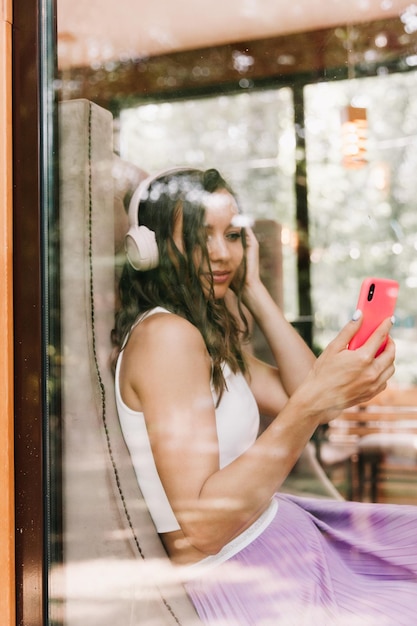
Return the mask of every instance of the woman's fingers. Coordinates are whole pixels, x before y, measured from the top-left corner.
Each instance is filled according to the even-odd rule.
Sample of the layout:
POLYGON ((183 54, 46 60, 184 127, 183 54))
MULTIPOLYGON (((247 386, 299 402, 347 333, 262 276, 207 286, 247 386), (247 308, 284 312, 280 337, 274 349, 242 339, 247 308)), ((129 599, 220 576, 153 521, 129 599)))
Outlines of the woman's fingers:
POLYGON ((259 244, 254 233, 252 229, 249 227, 245 229, 247 250, 246 252, 248 268, 248 271, 253 270, 258 271, 259 244))
POLYGON ((362 315, 357 319, 353 319, 348 322, 328 346, 338 352, 344 350, 346 348, 353 337, 359 329, 362 323, 362 315))
POLYGON ((363 345, 361 349, 368 351, 371 356, 375 356, 381 347, 386 345, 388 339, 389 333, 392 327, 392 322, 391 318, 388 318, 382 322, 363 345))
POLYGON ((381 368, 381 380, 385 382, 385 383, 391 378, 395 371, 395 367, 394 363, 395 357, 395 344, 392 339, 388 336, 385 348, 374 360, 376 365, 381 368))
POLYGON ((394 372, 395 344, 389 336, 389 332, 392 326, 392 321, 388 319, 384 321, 361 347, 353 351, 347 349, 348 344, 361 325, 361 319, 357 321, 351 321, 345 326, 317 360, 313 370, 313 375, 323 403, 324 412, 323 417, 324 421, 329 418, 328 409, 336 411, 369 400, 383 390, 394 372), (387 342, 384 352, 375 357, 376 353, 383 342, 387 342))
MULTIPOLYGON (((375 356, 382 344, 386 343, 392 326, 392 318, 388 318, 382 322, 367 340, 359 349, 363 352, 367 353, 371 356, 375 356)), ((358 311, 356 315, 351 321, 349 321, 332 342, 332 347, 337 351, 345 349, 359 329, 362 323, 362 315, 358 311)))
POLYGON ((245 232, 248 244, 252 244, 256 246, 258 245, 257 239, 253 230, 250 226, 246 226, 245 228, 245 232))

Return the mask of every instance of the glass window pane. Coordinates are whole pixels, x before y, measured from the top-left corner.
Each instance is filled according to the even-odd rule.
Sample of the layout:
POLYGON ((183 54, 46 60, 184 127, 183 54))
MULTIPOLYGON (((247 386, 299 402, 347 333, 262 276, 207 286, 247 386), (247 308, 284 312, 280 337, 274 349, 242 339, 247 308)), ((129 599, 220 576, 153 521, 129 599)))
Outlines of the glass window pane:
POLYGON ((293 319, 297 316, 295 261, 295 251, 292 245, 295 226, 295 199, 294 195, 295 147, 294 115, 291 89, 284 88, 239 94, 161 103, 145 104, 131 109, 122 109, 118 126, 119 132, 119 150, 122 158, 152 173, 168 167, 184 164, 204 168, 217 167, 232 185, 238 196, 244 212, 256 220, 276 220, 282 227, 284 290, 284 303, 286 314, 293 319))
MULTIPOLYGON (((394 334, 398 344, 398 382, 412 387, 417 379, 415 368, 415 318, 412 305, 417 278, 414 198, 416 194, 416 72, 396 61, 407 72, 389 74, 368 64, 373 77, 338 80, 346 77, 346 47, 339 42, 340 28, 326 31, 329 49, 316 46, 322 30, 304 35, 305 49, 297 36, 263 41, 253 31, 251 44, 222 44, 221 56, 216 41, 200 52, 186 46, 176 57, 175 39, 169 39, 155 15, 146 22, 146 34, 167 52, 136 50, 140 37, 129 28, 129 38, 123 31, 135 17, 120 5, 94 2, 80 7, 58 0, 58 70, 55 83, 58 96, 59 178, 59 227, 51 235, 59 240, 59 253, 50 265, 50 283, 61 306, 48 320, 60 334, 60 354, 51 351, 50 387, 60 396, 60 429, 48 428, 52 493, 56 495, 51 528, 62 540, 50 562, 49 622, 63 626, 196 624, 195 610, 167 556, 138 485, 133 464, 122 435, 115 404, 112 331, 120 296, 118 288, 128 222, 126 211, 132 193, 146 173, 177 165, 219 169, 235 190, 245 213, 267 226, 258 235, 266 257, 263 278, 279 284, 276 297, 290 321, 299 322, 300 246, 296 191, 308 184, 309 241, 304 249, 311 274, 312 293, 305 287, 307 301, 312 295, 316 348, 320 351, 351 316, 361 277, 370 273, 391 275, 402 283, 394 334), (368 114, 367 161, 364 167, 349 171, 343 167, 340 112, 353 98, 366 108, 368 114), (95 12, 112 25, 99 32, 95 12), (216 66, 212 58, 229 59, 231 67, 216 66), (294 98, 305 90, 305 108, 294 98), (259 55, 250 56, 252 42, 259 55)), ((284 488, 337 496, 309 446, 306 455, 284 488)), ((373 24, 363 27, 364 38, 376 47, 373 24)), ((255 3, 242 3, 245 24, 248 14, 256 14, 255 3)), ((411 39, 401 45, 412 47, 411 39)))
POLYGON ((417 247, 415 200, 417 189, 417 179, 412 173, 417 164, 417 117, 416 112, 417 72, 398 74, 306 86, 306 127, 309 204, 312 256, 312 278, 316 331, 316 340, 322 348, 350 317, 355 306, 361 280, 366 276, 384 276, 396 279, 401 285, 393 333, 397 343, 397 361, 396 380, 403 385, 415 384, 417 379, 414 305, 416 282, 415 252, 417 247), (353 102, 367 110, 366 162, 360 167, 349 169, 342 163, 342 114, 346 106, 353 102))

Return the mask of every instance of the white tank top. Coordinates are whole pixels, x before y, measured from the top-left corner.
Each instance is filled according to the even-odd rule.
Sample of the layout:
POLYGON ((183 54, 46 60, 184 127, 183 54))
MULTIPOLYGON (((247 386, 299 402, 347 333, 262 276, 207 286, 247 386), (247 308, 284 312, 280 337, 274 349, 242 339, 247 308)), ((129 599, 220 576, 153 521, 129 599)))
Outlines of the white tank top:
MULTIPOLYGON (((122 400, 119 385, 120 368, 123 356, 123 349, 118 358, 115 377, 115 392, 117 409, 123 435, 129 451, 139 485, 158 533, 168 532, 181 529, 171 507, 158 474, 155 464, 147 432, 144 414, 130 409, 122 400)), ((220 469, 229 464, 251 446, 256 439, 259 427, 259 412, 255 399, 243 374, 233 374, 228 365, 224 365, 223 370, 227 386, 215 411, 219 450, 220 469)), ((157 307, 138 319, 135 325, 151 314, 159 312, 170 313, 165 309, 157 307)), ((217 395, 212 385, 213 404, 216 405, 217 395)))

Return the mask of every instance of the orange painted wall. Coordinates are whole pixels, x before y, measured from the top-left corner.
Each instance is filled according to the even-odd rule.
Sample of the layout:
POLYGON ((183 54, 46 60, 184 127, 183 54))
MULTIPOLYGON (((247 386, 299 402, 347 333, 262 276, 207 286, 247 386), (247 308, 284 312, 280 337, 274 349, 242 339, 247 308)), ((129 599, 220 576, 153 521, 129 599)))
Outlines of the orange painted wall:
POLYGON ((15 625, 14 536, 14 491, 13 468, 13 324, 12 297, 12 113, 11 70, 12 12, 12 0, 0 0, 0 221, 0 390, 0 567, 0 609, 1 623, 7 626, 15 625))

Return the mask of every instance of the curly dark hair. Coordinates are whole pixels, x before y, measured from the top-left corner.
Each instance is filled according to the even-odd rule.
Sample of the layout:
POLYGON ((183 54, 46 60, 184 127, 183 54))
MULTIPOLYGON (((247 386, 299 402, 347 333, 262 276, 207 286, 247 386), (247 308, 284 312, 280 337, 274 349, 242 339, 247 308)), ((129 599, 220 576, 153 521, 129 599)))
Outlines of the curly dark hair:
MULTIPOLYGON (((117 313, 112 338, 118 352, 122 349, 131 328, 138 316, 155 307, 160 306, 186 319, 198 328, 204 340, 213 365, 213 385, 220 398, 226 385, 222 370, 222 364, 227 363, 233 372, 247 371, 241 343, 249 338, 248 324, 241 305, 241 294, 245 280, 246 268, 245 256, 242 265, 242 270, 234 287, 236 294, 238 317, 229 310, 223 300, 216 300, 212 285, 208 295, 203 289, 201 277, 204 267, 210 267, 204 224, 205 220, 204 200, 207 195, 224 189, 236 197, 232 190, 216 169, 203 171, 189 168, 162 174, 152 180, 146 193, 142 194, 138 209, 139 225, 145 225, 155 233, 159 254, 159 265, 154 269, 138 272, 127 261, 123 268, 119 284, 120 307, 117 313), (183 252, 178 249, 173 238, 174 226, 181 215, 182 220, 183 252), (198 267, 195 258, 200 258, 198 267)), ((243 233, 242 241, 245 249, 246 241, 243 233)))

